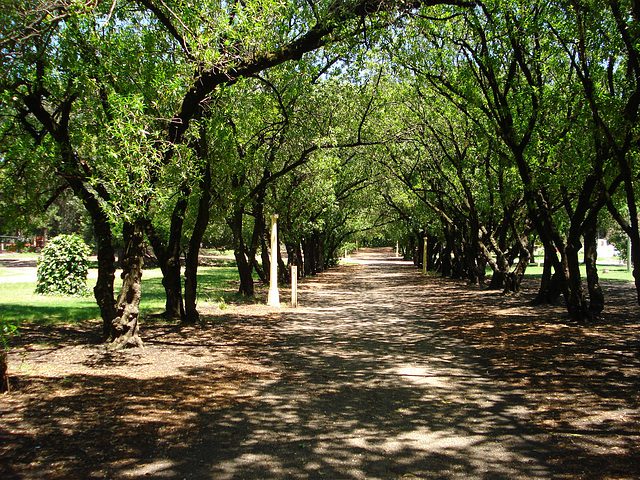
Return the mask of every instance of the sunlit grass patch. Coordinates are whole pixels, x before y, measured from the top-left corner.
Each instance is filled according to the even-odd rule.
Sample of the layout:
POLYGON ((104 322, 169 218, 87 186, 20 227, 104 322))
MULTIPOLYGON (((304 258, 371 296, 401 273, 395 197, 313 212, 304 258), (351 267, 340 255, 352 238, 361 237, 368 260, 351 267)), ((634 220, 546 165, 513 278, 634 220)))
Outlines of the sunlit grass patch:
MULTIPOLYGON (((633 278, 632 273, 628 271, 626 265, 598 265, 598 275, 601 280, 632 282, 633 278)), ((542 277, 543 269, 542 265, 529 265, 526 270, 525 276, 538 277, 542 277)), ((585 266, 581 264, 580 269, 582 277, 586 279, 586 273, 585 266)))
MULTIPOLYGON (((25 322, 37 324, 75 323, 99 318, 99 310, 92 295, 81 297, 74 297, 54 295, 35 295, 35 281, 16 283, 2 283, 0 290, 0 316, 11 322, 20 324, 25 322)), ((198 278, 198 289, 199 303, 215 303, 231 294, 232 284, 237 281, 237 270, 233 267, 200 267, 198 278)), ((141 313, 143 318, 153 314, 158 314, 164 312, 165 298, 161 272, 159 268, 145 270, 143 274, 141 313)), ((95 281, 95 272, 91 272, 88 282, 89 291, 92 291, 95 281)), ((120 285, 120 275, 117 271, 115 282, 116 296, 120 285)))

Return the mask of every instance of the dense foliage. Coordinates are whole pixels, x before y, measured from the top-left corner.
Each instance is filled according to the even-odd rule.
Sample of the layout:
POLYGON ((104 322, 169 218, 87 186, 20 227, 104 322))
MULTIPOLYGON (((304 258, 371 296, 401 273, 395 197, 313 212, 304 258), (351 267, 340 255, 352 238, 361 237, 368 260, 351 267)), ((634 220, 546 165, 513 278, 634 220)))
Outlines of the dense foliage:
POLYGON ((180 1, 84 2, 60 1, 9 5, 0 18, 2 64, 6 73, 0 86, 2 148, 0 178, 6 228, 37 228, 46 224, 44 212, 61 219, 60 200, 73 195, 86 212, 98 254, 98 280, 94 290, 107 340, 136 335, 142 262, 149 244, 163 273, 167 317, 191 323, 198 320, 196 288, 199 247, 210 238, 234 249, 242 295, 254 295, 254 272, 263 282, 269 279, 269 215, 280 214, 279 234, 289 261, 279 271, 296 264, 301 275, 318 273, 334 263, 343 246, 355 240, 400 243, 404 254, 421 264, 426 237, 428 268, 479 285, 491 270, 491 287, 515 293, 537 244, 544 252, 544 271, 537 300, 545 304, 563 299, 572 318, 585 322, 604 311, 604 293, 598 281, 596 239, 615 230, 630 239, 636 286, 640 300, 640 237, 638 221, 640 70, 640 11, 629 0, 439 1, 264 1, 184 3, 180 1), (118 299, 114 294, 116 247, 122 248, 123 288, 118 299), (583 287, 579 263, 587 266, 587 289, 583 287))

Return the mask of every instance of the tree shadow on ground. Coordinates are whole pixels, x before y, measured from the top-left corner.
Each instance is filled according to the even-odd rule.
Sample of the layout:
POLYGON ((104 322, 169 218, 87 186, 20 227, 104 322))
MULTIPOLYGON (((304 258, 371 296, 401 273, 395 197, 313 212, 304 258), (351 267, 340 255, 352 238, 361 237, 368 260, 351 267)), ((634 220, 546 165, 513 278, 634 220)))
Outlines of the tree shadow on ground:
POLYGON ((75 362, 85 372, 30 376, 21 391, 1 406, 0 453, 2 478, 345 478, 636 478, 638 471, 638 358, 626 323, 580 330, 517 309, 515 300, 434 278, 419 277, 410 266, 400 262, 392 267, 386 264, 343 267, 304 284, 300 295, 305 307, 278 315, 207 317, 203 326, 184 329, 159 324, 148 327, 146 351, 105 356, 95 349, 75 362), (560 344, 569 337, 573 345, 560 344), (149 362, 150 370, 139 367, 149 362))

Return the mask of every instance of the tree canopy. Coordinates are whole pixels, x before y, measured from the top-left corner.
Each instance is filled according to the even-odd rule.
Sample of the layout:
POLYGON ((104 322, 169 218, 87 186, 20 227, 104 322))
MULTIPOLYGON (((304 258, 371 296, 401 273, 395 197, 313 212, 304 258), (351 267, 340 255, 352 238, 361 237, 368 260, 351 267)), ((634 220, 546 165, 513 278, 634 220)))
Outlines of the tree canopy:
POLYGON ((253 1, 233 2, 35 0, 7 3, 0 14, 0 59, 4 74, 0 83, 1 135, 0 166, 2 229, 36 229, 46 224, 45 214, 62 199, 82 204, 91 227, 100 270, 94 293, 101 310, 104 337, 116 347, 138 343, 138 309, 143 260, 149 243, 163 273, 167 316, 191 323, 198 319, 196 291, 199 250, 208 232, 216 231, 234 251, 243 295, 253 295, 254 271, 265 282, 269 276, 269 214, 280 214, 280 240, 300 274, 314 274, 334 264, 343 247, 354 240, 400 242, 406 255, 422 263, 425 236, 429 269, 480 285, 492 271, 491 287, 516 292, 537 244, 543 248, 545 266, 537 301, 549 304, 562 297, 571 318, 585 322, 602 313, 605 299, 597 274, 597 237, 615 226, 630 238, 636 290, 640 302, 640 238, 638 218, 640 71, 640 8, 632 0, 445 1, 253 1), (114 295, 115 253, 120 248, 124 282, 119 296, 114 295), (582 286, 579 251, 587 268, 587 290, 582 286))

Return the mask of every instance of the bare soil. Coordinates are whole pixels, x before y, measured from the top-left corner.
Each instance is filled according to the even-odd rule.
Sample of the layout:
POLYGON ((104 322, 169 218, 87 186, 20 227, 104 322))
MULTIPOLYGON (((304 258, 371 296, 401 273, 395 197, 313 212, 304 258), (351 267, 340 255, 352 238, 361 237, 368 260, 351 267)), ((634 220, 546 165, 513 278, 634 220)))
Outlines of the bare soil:
POLYGON ((10 354, 13 393, 0 397, 0 475, 1 479, 198 478, 224 479, 301 478, 356 479, 476 478, 543 479, 632 479, 640 477, 640 314, 630 283, 607 284, 607 316, 599 322, 584 326, 568 323, 561 307, 533 307, 528 303, 535 292, 535 282, 528 282, 522 294, 510 296, 421 273, 386 250, 363 251, 350 263, 301 283, 299 309, 243 305, 206 311, 201 325, 186 328, 158 322, 142 325, 146 348, 108 354, 96 343, 99 323, 24 328, 10 354))

